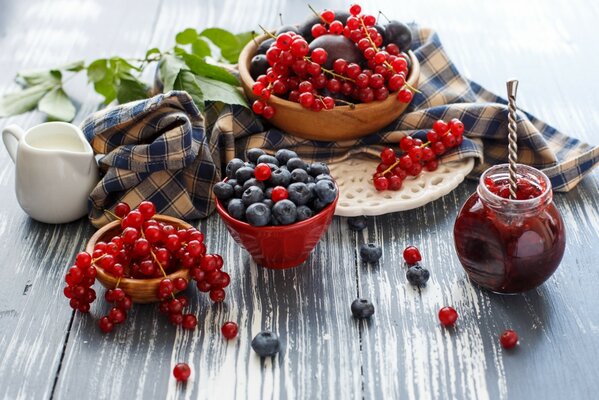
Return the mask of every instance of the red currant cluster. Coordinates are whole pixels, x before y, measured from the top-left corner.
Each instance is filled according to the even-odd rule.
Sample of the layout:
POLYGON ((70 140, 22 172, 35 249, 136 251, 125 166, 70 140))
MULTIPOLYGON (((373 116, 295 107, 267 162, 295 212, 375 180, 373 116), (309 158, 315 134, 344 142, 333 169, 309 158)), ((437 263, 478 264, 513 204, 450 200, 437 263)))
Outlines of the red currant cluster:
POLYGON ((70 300, 71 307, 85 313, 90 311, 90 303, 96 299, 95 291, 91 287, 94 283, 98 267, 118 279, 116 287, 107 291, 105 295, 106 301, 114 305, 107 316, 102 317, 99 322, 101 330, 107 333, 126 319, 127 312, 131 307, 131 298, 118 285, 121 278, 145 279, 163 277, 159 285, 157 296, 161 301, 160 310, 166 313, 173 324, 182 326, 187 329, 194 329, 197 324, 197 318, 191 314, 182 315, 182 310, 189 303, 184 296, 175 297, 175 293, 185 290, 189 284, 185 278, 179 277, 172 280, 166 276, 182 268, 190 270, 191 275, 197 282, 198 289, 203 292, 210 292, 210 299, 215 302, 222 302, 225 298, 224 288, 230 284, 230 276, 222 270, 223 264, 222 256, 215 254, 206 254, 203 234, 195 228, 179 229, 171 225, 153 219, 156 212, 154 204, 145 200, 134 211, 125 203, 119 203, 115 208, 115 216, 121 220, 121 232, 106 242, 100 241, 95 244, 92 254, 81 252, 76 257, 75 265, 69 269, 65 279, 67 283, 64 293, 70 300))
POLYGON ((334 108, 336 103, 353 104, 333 96, 339 94, 358 102, 367 103, 377 100, 386 100, 391 93, 397 92, 397 98, 400 102, 409 103, 413 95, 406 81, 408 70, 408 60, 396 44, 391 43, 382 48, 383 38, 374 26, 377 19, 372 15, 361 14, 361 6, 351 5, 350 14, 345 25, 335 18, 335 13, 328 9, 320 14, 321 22, 314 25, 311 30, 312 35, 316 38, 325 34, 342 35, 352 41, 362 53, 368 68, 364 69, 357 63, 340 58, 332 61, 332 70, 324 67, 328 57, 327 51, 319 46, 311 51, 305 37, 290 31, 278 34, 266 53, 266 58, 270 66, 265 74, 258 76, 252 88, 253 93, 259 97, 252 105, 253 112, 266 118, 272 118, 275 113, 274 106, 267 104, 271 94, 299 103, 304 107, 313 111, 329 110, 334 108))
POLYGON ((437 157, 445 153, 447 149, 458 146, 463 142, 464 125, 459 119, 455 118, 448 123, 442 120, 436 121, 433 125, 433 129, 426 133, 427 141, 424 143, 419 139, 407 135, 400 140, 399 146, 403 153, 398 156, 392 148, 385 148, 381 153, 381 162, 377 167, 373 180, 376 190, 380 191, 401 189, 403 181, 408 175, 413 176, 419 175, 423 168, 429 171, 435 171, 438 167, 437 157))

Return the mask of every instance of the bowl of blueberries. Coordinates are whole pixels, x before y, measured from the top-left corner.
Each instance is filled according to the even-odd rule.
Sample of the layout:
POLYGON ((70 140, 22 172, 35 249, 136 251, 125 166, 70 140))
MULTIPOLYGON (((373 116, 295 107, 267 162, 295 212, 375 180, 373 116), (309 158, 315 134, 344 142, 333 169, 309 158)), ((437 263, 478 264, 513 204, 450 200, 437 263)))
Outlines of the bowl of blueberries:
POLYGON ((216 209, 236 242, 247 250, 257 264, 267 268, 278 269, 291 268, 304 263, 332 221, 340 190, 330 174, 328 166, 322 162, 309 163, 300 158, 293 150, 281 149, 271 156, 258 147, 247 150, 247 161, 237 158, 232 159, 226 166, 226 179, 214 185, 213 190, 216 200, 216 209))

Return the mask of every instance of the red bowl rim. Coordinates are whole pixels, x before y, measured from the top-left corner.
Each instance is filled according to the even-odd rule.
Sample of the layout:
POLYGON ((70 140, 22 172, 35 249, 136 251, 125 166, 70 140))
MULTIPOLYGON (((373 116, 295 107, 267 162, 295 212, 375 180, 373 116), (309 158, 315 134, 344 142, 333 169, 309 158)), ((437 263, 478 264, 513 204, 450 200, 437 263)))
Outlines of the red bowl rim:
MULTIPOLYGON (((339 198, 339 188, 335 180, 334 182, 337 189, 337 194, 335 200, 329 204, 315 215, 303 221, 293 223, 288 225, 266 226, 258 227, 234 218, 228 214, 217 197, 213 194, 215 201, 217 210, 223 219, 246 229, 254 229, 270 233, 293 230, 310 225, 315 220, 326 215, 331 207, 335 208, 339 198)), ((223 181, 226 182, 228 178, 223 181)))

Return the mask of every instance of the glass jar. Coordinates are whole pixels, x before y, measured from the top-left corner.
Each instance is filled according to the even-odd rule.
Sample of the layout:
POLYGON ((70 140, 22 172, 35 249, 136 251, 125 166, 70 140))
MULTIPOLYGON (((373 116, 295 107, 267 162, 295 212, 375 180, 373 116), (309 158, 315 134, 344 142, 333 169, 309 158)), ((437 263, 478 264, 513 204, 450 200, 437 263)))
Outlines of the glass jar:
POLYGON ((552 201, 552 190, 550 181, 544 173, 532 167, 517 164, 518 186, 517 199, 509 199, 508 164, 502 164, 490 168, 481 175, 477 190, 465 203, 459 213, 454 226, 454 242, 458 257, 470 279, 479 285, 492 291, 502 293, 517 293, 532 289, 540 285, 552 275, 561 261, 565 247, 565 232, 562 218, 552 201))

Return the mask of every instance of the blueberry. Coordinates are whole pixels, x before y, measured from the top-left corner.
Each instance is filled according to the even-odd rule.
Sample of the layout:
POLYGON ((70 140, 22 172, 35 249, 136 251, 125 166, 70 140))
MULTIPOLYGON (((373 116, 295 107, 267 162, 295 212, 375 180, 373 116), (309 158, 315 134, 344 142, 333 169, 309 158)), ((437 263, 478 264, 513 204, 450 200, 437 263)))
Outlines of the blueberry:
POLYGON ((313 177, 317 177, 318 175, 325 174, 329 174, 330 172, 328 167, 326 163, 320 162, 315 162, 310 165, 310 173, 313 177))
POLYGON ((300 182, 296 182, 290 184, 287 189, 288 191, 288 198, 294 203, 298 206, 305 205, 309 203, 313 196, 310 190, 306 184, 300 182))
POLYGON ((334 201, 337 195, 337 190, 336 186, 333 181, 327 180, 321 180, 316 183, 315 190, 316 194, 320 200, 326 204, 328 204, 334 201))
POLYGON ((311 218, 314 214, 314 212, 307 206, 304 205, 302 206, 297 207, 296 211, 297 217, 296 216, 297 221, 302 221, 311 218))
POLYGON ((291 180, 294 182, 300 182, 307 183, 309 175, 306 171, 302 169, 296 168, 291 173, 291 180))
POLYGON ((260 189, 264 191, 265 190, 265 186, 263 182, 256 180, 258 179, 252 178, 244 182, 243 186, 242 186, 244 191, 251 186, 256 186, 260 188, 260 189))
POLYGON ((412 285, 421 287, 426 285, 426 283, 429 279, 430 275, 429 271, 418 264, 414 265, 407 269, 406 276, 407 279, 412 285))
POLYGON ((280 351, 280 342, 278 337, 275 333, 268 331, 262 331, 255 336, 252 341, 251 344, 252 349, 261 357, 266 357, 273 356, 280 351))
POLYGON ((263 203, 253 203, 246 209, 245 214, 246 219, 248 223, 254 226, 263 226, 267 225, 270 219, 271 212, 269 207, 268 207, 263 203))
POLYGON ((352 217, 347 219, 348 225, 350 230, 355 231, 360 231, 366 228, 367 224, 367 218, 364 216, 358 216, 356 217, 352 217))
POLYGON ((333 181, 333 179, 330 175, 326 174, 320 174, 315 177, 315 181, 317 182, 323 180, 328 180, 333 181))
POLYGON ((264 203, 270 210, 273 207, 274 203, 274 201, 268 198, 266 198, 262 200, 263 205, 264 203))
POLYGON ((244 190, 242 186, 240 185, 236 185, 234 188, 234 196, 237 198, 241 198, 241 197, 243 194, 244 190))
POLYGON ((267 163, 267 164, 270 168, 272 172, 273 171, 277 169, 278 168, 280 167, 276 164, 271 163, 267 163))
POLYGON ((228 213, 234 218, 239 220, 243 220, 245 215, 245 207, 241 199, 235 198, 230 200, 228 205, 227 208, 228 213))
POLYGON ((296 206, 293 202, 287 199, 279 201, 275 203, 272 209, 273 214, 280 224, 285 225, 291 224, 295 222, 296 218, 297 211, 296 206))
POLYGON ((312 209, 316 212, 318 212, 325 208, 329 203, 326 203, 319 198, 315 196, 311 202, 311 205, 312 209))
POLYGON ((251 179, 254 175, 254 169, 250 167, 246 166, 245 166, 238 169, 235 174, 235 177, 238 183, 238 184, 243 185, 247 180, 251 179))
POLYGON ((256 164, 248 161, 249 162, 245 162, 244 165, 247 167, 254 169, 256 166, 256 164))
POLYGON ((316 184, 313 182, 308 182, 307 185, 308 188, 311 192, 313 197, 316 197, 316 193, 315 190, 316 184))
POLYGON ((288 169, 292 171, 297 168, 299 168, 307 171, 308 169, 308 164, 304 161, 298 157, 294 157, 294 158, 289 159, 286 165, 288 169))
POLYGON ((297 158, 298 156, 296 152, 286 149, 281 149, 276 152, 275 156, 279 161, 280 165, 286 165, 290 158, 297 158))
POLYGON ((259 157, 265 154, 266 154, 262 149, 258 148, 252 148, 248 150, 247 149, 246 156, 249 162, 256 164, 259 157))
POLYGON ((313 183, 315 182, 315 178, 311 175, 308 175, 307 183, 313 183))
POLYGON ((273 226, 277 226, 281 224, 280 223, 276 218, 274 214, 271 209, 271 216, 269 221, 269 225, 273 226))
POLYGON ((238 183, 236 179, 229 179, 225 182, 228 184, 232 187, 234 188, 238 183))
POLYGON ((352 302, 351 306, 351 310, 352 314, 355 318, 362 319, 370 318, 374 313, 374 305, 370 301, 366 299, 358 298, 352 302))
POLYGON ((291 173, 286 169, 280 168, 275 170, 271 174, 271 176, 268 181, 271 186, 281 186, 286 187, 290 184, 291 180, 291 173))
POLYGON ((223 201, 228 199, 232 197, 234 193, 234 189, 232 186, 225 182, 217 182, 213 187, 213 191, 215 195, 219 200, 223 201))
POLYGON ((243 193, 242 198, 244 205, 248 206, 255 203, 260 202, 264 199, 264 195, 262 191, 259 187, 255 186, 250 186, 250 187, 246 189, 243 193))
POLYGON ((271 199, 273 187, 267 187, 264 191, 264 197, 267 199, 271 199))
POLYGON ((382 255, 382 251, 381 247, 373 243, 369 243, 361 245, 360 250, 360 256, 363 261, 369 263, 376 263, 380 259, 382 255))
POLYGON ((259 157, 257 161, 257 164, 262 163, 269 164, 273 164, 277 166, 279 166, 279 162, 278 159, 273 156, 265 154, 259 157))
POLYGON ((226 176, 231 179, 231 178, 235 177, 235 172, 240 168, 244 166, 244 161, 238 158, 235 158, 230 161, 229 162, 226 167, 226 176))

